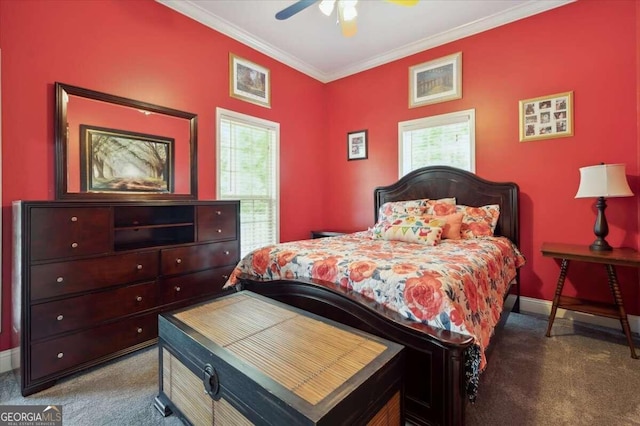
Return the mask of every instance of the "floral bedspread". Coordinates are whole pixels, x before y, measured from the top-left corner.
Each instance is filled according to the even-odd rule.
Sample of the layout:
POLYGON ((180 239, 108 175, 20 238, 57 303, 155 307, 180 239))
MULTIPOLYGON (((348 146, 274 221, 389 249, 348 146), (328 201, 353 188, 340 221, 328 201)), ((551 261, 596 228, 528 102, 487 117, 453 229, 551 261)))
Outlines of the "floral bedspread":
POLYGON ((436 246, 385 240, 372 240, 369 230, 341 236, 283 243, 258 249, 244 257, 236 267, 226 286, 236 285, 238 274, 244 273, 264 279, 284 279, 314 278, 337 283, 346 288, 354 290, 401 314, 408 319, 467 335, 472 336, 477 350, 470 351, 471 359, 467 360, 468 390, 472 399, 475 395, 479 373, 486 365, 485 351, 501 314, 505 292, 516 273, 516 269, 524 264, 525 259, 511 241, 503 237, 486 237, 473 239, 443 240, 436 246))

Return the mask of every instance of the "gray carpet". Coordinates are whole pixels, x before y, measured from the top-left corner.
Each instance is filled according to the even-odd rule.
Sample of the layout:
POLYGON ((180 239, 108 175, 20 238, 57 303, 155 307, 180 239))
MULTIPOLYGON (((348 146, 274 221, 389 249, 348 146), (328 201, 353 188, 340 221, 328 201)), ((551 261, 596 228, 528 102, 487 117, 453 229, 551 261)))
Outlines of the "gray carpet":
MULTIPOLYGON (((473 425, 640 425, 640 360, 632 360, 623 333, 613 333, 608 330, 582 326, 560 319, 555 321, 551 339, 544 337, 546 318, 512 314, 495 344, 487 370, 482 375, 477 403, 467 405, 467 424, 473 425)), ((173 415, 164 419, 152 405, 158 388, 157 365, 157 349, 154 347, 60 381, 56 386, 26 398, 21 397, 14 377, 11 373, 0 374, 0 405, 63 405, 64 426, 107 425, 181 425, 173 415)))

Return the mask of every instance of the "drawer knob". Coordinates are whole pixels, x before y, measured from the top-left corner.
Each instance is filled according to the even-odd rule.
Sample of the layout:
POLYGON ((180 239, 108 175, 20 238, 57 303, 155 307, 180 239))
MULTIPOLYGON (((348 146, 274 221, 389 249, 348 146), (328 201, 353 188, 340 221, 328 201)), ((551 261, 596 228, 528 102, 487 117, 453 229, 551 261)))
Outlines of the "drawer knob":
POLYGON ((61 352, 57 354, 57 358, 59 359, 63 358, 64 355, 63 352, 61 352))
POLYGON ((230 277, 227 275, 222 275, 222 278, 226 280, 227 279, 230 277))
POLYGON ((138 329, 137 327, 137 333, 140 334, 143 332, 143 328, 139 327, 138 329))
POLYGON ((176 292, 180 292, 181 291, 181 287, 180 286, 176 286, 175 289, 176 292))
POLYGON ((218 215, 221 215, 222 213, 222 212, 218 210, 217 212, 216 210, 216 214, 218 215))
POLYGON ((64 319, 64 316, 61 314, 57 316, 57 320, 60 321, 64 319))
POLYGON ((136 299, 137 302, 141 302, 143 300, 142 296, 137 296, 136 299))
POLYGON ((180 264, 182 263, 182 259, 181 258, 177 258, 175 262, 177 263, 175 264, 180 264))
POLYGON ((73 222, 77 222, 78 220, 79 219, 75 216, 72 216, 70 220, 73 222))
POLYGON ((218 234, 219 233, 222 233, 222 229, 217 229, 218 234))
POLYGON ((76 248, 78 247, 78 243, 77 242, 73 242, 71 245, 72 248, 76 248))
POLYGON ((227 250, 225 251, 224 252, 225 255, 229 255, 231 253, 227 250))
POLYGON ((141 270, 143 269, 143 265, 141 264, 139 264, 136 266, 137 270, 141 270))
POLYGON ((63 277, 57 277, 56 282, 61 283, 65 280, 64 279, 63 277))

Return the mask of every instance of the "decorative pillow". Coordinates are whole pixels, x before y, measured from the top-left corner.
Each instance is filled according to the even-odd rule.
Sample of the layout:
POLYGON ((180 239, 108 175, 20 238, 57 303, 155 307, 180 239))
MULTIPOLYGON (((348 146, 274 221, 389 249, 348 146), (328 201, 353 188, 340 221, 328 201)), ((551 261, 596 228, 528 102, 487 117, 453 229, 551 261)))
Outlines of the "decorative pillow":
POLYGON ((393 220, 378 222, 372 230, 372 239, 378 239, 402 241, 423 244, 433 246, 437 245, 441 239, 443 229, 447 223, 444 219, 436 218, 428 218, 424 216, 401 215, 395 217, 393 220))
POLYGON ((387 202, 382 205, 379 210, 378 220, 383 221, 394 215, 414 215, 418 216, 425 213, 429 199, 415 199, 417 200, 412 200, 393 202, 387 202))
POLYGON ((461 227, 464 213, 460 212, 442 216, 438 215, 434 216, 424 216, 426 217, 445 220, 446 224, 443 228, 442 239, 451 239, 456 240, 461 239, 461 227))
POLYGON ((427 203, 427 207, 425 211, 426 214, 431 215, 443 216, 452 214, 456 213, 456 198, 443 198, 436 200, 429 200, 427 203))
POLYGON ((493 236, 499 216, 499 205, 495 205, 488 205, 480 207, 472 207, 461 205, 456 206, 457 212, 462 212, 463 214, 461 229, 461 239, 470 239, 485 236, 493 236))
POLYGON ((379 210, 378 221, 388 220, 390 216, 401 215, 411 215, 418 216, 423 214, 438 215, 445 215, 455 213, 456 198, 443 198, 438 200, 426 199, 419 199, 384 203, 379 210))

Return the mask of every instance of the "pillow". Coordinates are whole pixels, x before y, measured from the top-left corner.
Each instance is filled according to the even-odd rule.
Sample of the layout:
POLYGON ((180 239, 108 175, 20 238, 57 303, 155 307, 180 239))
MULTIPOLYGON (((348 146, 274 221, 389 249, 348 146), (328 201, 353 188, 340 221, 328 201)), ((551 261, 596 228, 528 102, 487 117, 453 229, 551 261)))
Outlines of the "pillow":
POLYGON ((456 198, 444 198, 439 200, 425 199, 419 199, 384 203, 379 209, 378 221, 387 220, 390 216, 397 215, 411 215, 418 216, 423 214, 440 215, 445 215, 455 213, 456 198))
POLYGON ((420 215, 424 213, 429 199, 415 199, 417 200, 412 200, 393 202, 385 202, 379 209, 378 221, 387 220, 390 216, 397 215, 420 215))
POLYGON ((425 211, 426 214, 431 215, 443 216, 452 214, 456 213, 456 198, 443 198, 436 200, 429 200, 427 203, 427 207, 425 211))
POLYGON ((426 218, 426 216, 398 215, 393 220, 378 222, 372 230, 372 239, 380 239, 409 242, 435 246, 440 242, 442 235, 442 231, 446 224, 446 220, 439 218, 426 218))
POLYGON ((461 239, 461 227, 464 214, 465 213, 460 212, 441 216, 440 215, 432 216, 425 216, 427 217, 445 220, 446 224, 443 228, 442 239, 448 239, 457 240, 461 239))
POLYGON ((457 212, 462 212, 463 214, 461 229, 461 239, 470 239, 485 236, 493 236, 499 216, 499 205, 495 204, 496 205, 488 205, 480 207, 472 207, 461 205, 456 206, 457 212))

